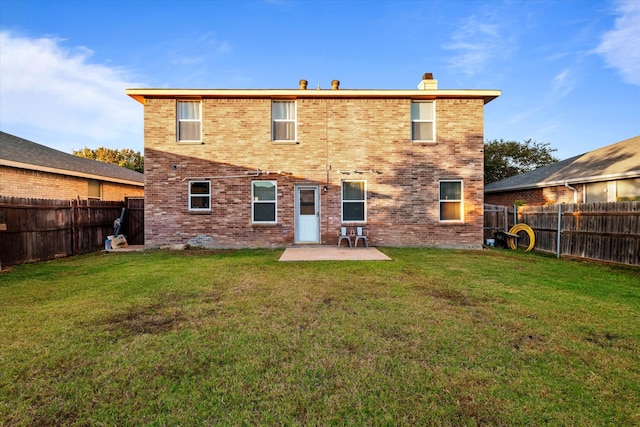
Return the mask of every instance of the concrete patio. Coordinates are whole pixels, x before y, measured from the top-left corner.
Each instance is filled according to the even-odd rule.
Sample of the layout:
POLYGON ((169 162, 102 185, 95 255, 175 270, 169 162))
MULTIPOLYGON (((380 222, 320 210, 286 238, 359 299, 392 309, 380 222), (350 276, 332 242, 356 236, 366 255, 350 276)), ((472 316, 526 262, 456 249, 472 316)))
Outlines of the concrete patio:
POLYGON ((332 246, 306 246, 304 247, 292 247, 286 248, 279 261, 283 262, 304 261, 320 261, 333 260, 337 261, 350 260, 375 261, 388 261, 392 259, 377 249, 372 247, 352 248, 332 246))

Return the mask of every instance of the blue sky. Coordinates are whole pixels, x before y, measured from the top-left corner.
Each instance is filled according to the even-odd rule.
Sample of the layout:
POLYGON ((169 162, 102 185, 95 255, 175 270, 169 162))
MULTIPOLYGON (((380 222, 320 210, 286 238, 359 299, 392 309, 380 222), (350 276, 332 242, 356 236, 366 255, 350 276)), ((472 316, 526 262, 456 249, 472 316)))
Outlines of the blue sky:
POLYGON ((298 80, 307 79, 311 87, 329 88, 332 79, 340 80, 342 89, 415 89, 424 72, 433 72, 440 89, 500 89, 503 95, 485 106, 485 139, 536 140, 557 149, 555 155, 562 160, 640 134, 640 0, 603 1, 575 0, 536 1, 462 0, 441 1, 395 0, 391 1, 199 0, 170 1, 166 0, 0 0, 0 130, 67 152, 87 146, 143 150, 142 106, 124 94, 126 88, 297 88, 298 80))

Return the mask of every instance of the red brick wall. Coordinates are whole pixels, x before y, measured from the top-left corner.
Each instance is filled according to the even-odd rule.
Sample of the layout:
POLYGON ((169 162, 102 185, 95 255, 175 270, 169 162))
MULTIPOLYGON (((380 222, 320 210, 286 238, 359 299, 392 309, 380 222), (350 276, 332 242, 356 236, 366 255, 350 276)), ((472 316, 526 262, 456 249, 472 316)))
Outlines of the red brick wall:
MULTIPOLYGON (((66 200, 73 199, 88 199, 88 180, 83 178, 9 167, 0 166, 0 195, 10 197, 17 197, 66 200)), ((144 187, 113 183, 103 181, 102 188, 102 200, 111 201, 120 201, 127 197, 140 197, 144 195, 144 187)))
POLYGON ((564 186, 549 187, 497 193, 490 193, 485 195, 485 203, 498 205, 511 206, 517 201, 523 201, 528 205, 541 205, 550 204, 573 203, 582 203, 583 199, 583 185, 574 185, 573 187, 577 190, 577 194, 572 190, 564 186))
POLYGON ((363 179, 367 181, 367 220, 366 225, 372 244, 394 246, 435 246, 480 248, 482 243, 483 208, 483 99, 444 99, 436 101, 437 143, 411 143, 410 99, 297 99, 297 144, 280 144, 271 142, 271 99, 206 99, 202 100, 203 122, 203 144, 185 145, 176 142, 175 99, 147 99, 145 107, 145 240, 148 245, 185 244, 197 236, 206 237, 213 247, 276 247, 294 243, 294 184, 319 184, 321 191, 321 244, 336 244, 339 229, 341 225, 341 180, 363 179), (251 179, 276 180, 278 185, 278 225, 251 225, 251 179), (242 175, 255 169, 290 172, 291 176, 273 175, 250 178, 212 179, 212 212, 192 213, 187 210, 189 178, 242 175), (438 182, 443 179, 462 179, 464 194, 464 222, 453 224, 439 222, 438 182), (365 173, 344 175, 338 172, 357 170, 365 173))

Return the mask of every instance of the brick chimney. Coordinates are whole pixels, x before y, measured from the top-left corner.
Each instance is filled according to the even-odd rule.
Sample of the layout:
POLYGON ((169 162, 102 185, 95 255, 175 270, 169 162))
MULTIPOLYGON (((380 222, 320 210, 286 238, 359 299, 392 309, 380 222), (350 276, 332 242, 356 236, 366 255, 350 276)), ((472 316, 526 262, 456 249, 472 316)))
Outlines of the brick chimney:
POLYGON ((425 73, 423 76, 422 80, 418 86, 419 91, 420 90, 436 90, 437 88, 437 80, 433 79, 433 74, 431 73, 425 73))

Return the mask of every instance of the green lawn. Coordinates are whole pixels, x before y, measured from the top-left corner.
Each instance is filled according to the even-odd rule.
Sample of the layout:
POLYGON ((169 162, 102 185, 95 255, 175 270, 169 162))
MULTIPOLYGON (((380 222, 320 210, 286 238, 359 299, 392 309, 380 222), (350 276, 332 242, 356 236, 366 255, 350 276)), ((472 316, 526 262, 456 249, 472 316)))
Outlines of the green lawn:
POLYGON ((640 425, 640 269, 596 265, 507 250, 469 251, 382 248, 394 261, 277 263, 281 250, 226 251, 217 253, 194 251, 96 254, 16 267, 0 274, 0 425, 367 425, 556 425, 617 426, 640 425))

